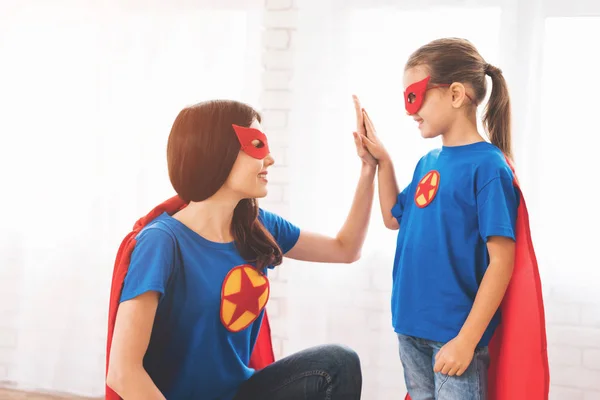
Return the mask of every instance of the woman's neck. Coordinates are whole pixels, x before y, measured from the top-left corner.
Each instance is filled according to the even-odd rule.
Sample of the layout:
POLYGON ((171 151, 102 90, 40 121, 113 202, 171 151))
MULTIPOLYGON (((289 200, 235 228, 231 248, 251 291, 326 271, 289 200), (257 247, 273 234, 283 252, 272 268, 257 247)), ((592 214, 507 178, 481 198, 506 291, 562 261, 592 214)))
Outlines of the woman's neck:
POLYGON ((228 243, 234 240, 231 230, 234 209, 241 200, 230 196, 224 196, 218 192, 208 199, 200 202, 192 202, 182 210, 176 213, 173 217, 204 238, 210 241, 221 243, 228 243))

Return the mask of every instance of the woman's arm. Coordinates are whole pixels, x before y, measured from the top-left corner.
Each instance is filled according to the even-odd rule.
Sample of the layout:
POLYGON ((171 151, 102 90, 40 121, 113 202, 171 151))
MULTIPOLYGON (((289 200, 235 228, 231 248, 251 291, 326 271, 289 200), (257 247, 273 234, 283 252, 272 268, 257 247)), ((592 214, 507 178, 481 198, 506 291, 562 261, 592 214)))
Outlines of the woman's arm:
POLYGON ((363 162, 359 180, 350 211, 344 224, 335 238, 311 232, 302 231, 295 246, 284 256, 297 260, 330 263, 352 263, 360 258, 361 250, 367 233, 372 207, 374 192, 374 179, 376 170, 375 166, 363 162))
POLYGON ((362 166, 359 179, 351 208, 345 222, 335 238, 311 232, 302 231, 294 247, 287 253, 286 257, 305 261, 339 263, 351 263, 359 259, 368 228, 374 195, 374 179, 378 162, 368 151, 363 142, 366 132, 363 113, 358 97, 353 96, 357 127, 354 133, 354 138, 357 154, 361 160, 362 166))
POLYGON ((153 290, 130 300, 123 302, 118 308, 110 354, 110 360, 107 377, 107 385, 125 400, 146 399, 166 399, 159 390, 143 367, 143 358, 147 349, 158 304, 159 294, 153 290))

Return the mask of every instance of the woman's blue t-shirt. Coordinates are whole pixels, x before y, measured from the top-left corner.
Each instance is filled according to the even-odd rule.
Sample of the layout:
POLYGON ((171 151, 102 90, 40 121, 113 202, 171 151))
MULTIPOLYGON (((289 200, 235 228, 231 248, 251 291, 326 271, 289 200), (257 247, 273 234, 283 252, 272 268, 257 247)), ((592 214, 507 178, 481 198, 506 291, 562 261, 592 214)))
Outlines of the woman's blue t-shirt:
MULTIPOLYGON (((143 361, 144 367, 166 399, 232 399, 240 385, 255 372, 247 366, 260 328, 269 291, 268 278, 257 273, 240 255, 234 243, 215 243, 205 239, 168 214, 162 214, 143 229, 138 235, 121 296, 121 303, 149 291, 157 291, 160 297, 149 345, 143 361)), ((261 209, 259 215, 261 221, 285 253, 295 245, 300 233, 299 229, 279 216, 261 209)))

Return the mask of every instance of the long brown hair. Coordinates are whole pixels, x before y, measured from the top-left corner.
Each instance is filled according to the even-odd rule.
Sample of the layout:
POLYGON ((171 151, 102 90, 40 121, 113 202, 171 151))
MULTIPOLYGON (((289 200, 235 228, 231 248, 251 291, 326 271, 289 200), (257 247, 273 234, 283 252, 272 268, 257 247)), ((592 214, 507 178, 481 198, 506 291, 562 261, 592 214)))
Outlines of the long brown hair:
MULTIPOLYGON (((207 199, 213 195, 222 187, 229 175, 239 153, 241 147, 231 124, 249 127, 254 120, 262 121, 260 114, 250 106, 236 101, 224 100, 213 100, 186 107, 179 113, 173 124, 168 141, 167 158, 170 181, 178 195, 186 202, 199 202, 207 199)), ((235 208, 232 221, 232 233, 237 248, 243 258, 249 262, 255 262, 257 270, 262 271, 269 265, 278 266, 282 261, 282 252, 273 237, 258 219, 258 200, 251 198, 241 200, 235 208)))
POLYGON ((480 104, 484 99, 487 92, 486 75, 491 76, 492 86, 492 91, 483 116, 483 124, 489 136, 491 142, 509 157, 512 157, 511 128, 511 115, 510 102, 507 84, 501 70, 485 61, 472 43, 465 39, 455 38, 445 38, 435 40, 419 48, 410 56, 405 68, 406 70, 418 66, 425 66, 429 71, 432 84, 449 84, 456 82, 470 85, 474 91, 476 105, 480 104))

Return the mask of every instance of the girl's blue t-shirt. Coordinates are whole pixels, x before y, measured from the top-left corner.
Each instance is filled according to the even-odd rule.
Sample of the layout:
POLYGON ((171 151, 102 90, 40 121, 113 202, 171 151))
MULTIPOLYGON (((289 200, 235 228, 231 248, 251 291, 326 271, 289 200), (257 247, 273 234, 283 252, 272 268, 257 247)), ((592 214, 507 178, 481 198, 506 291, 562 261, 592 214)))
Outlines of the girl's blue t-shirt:
MULTIPOLYGON (((430 152, 418 162, 411 184, 399 194, 397 203, 392 210, 400 225, 393 271, 392 308, 392 322, 397 333, 445 343, 456 337, 470 312, 480 284, 490 262, 486 243, 491 236, 503 236, 515 240, 515 226, 520 195, 513 183, 514 176, 502 152, 495 146, 485 141, 473 144, 453 147, 444 147, 430 152)), ((483 346, 488 344, 501 317, 497 311, 478 345, 483 346)))
MULTIPOLYGON (((270 290, 267 277, 259 274, 240 255, 234 243, 217 243, 206 240, 177 220, 165 213, 150 223, 138 234, 121 296, 122 303, 149 291, 157 291, 160 297, 150 340, 143 362, 145 369, 164 396, 170 400, 194 398, 228 400, 233 398, 239 386, 253 374, 254 370, 248 367, 250 358, 261 324, 270 290)), ((301 230, 277 215, 260 209, 260 220, 286 254, 296 243, 301 230)))

